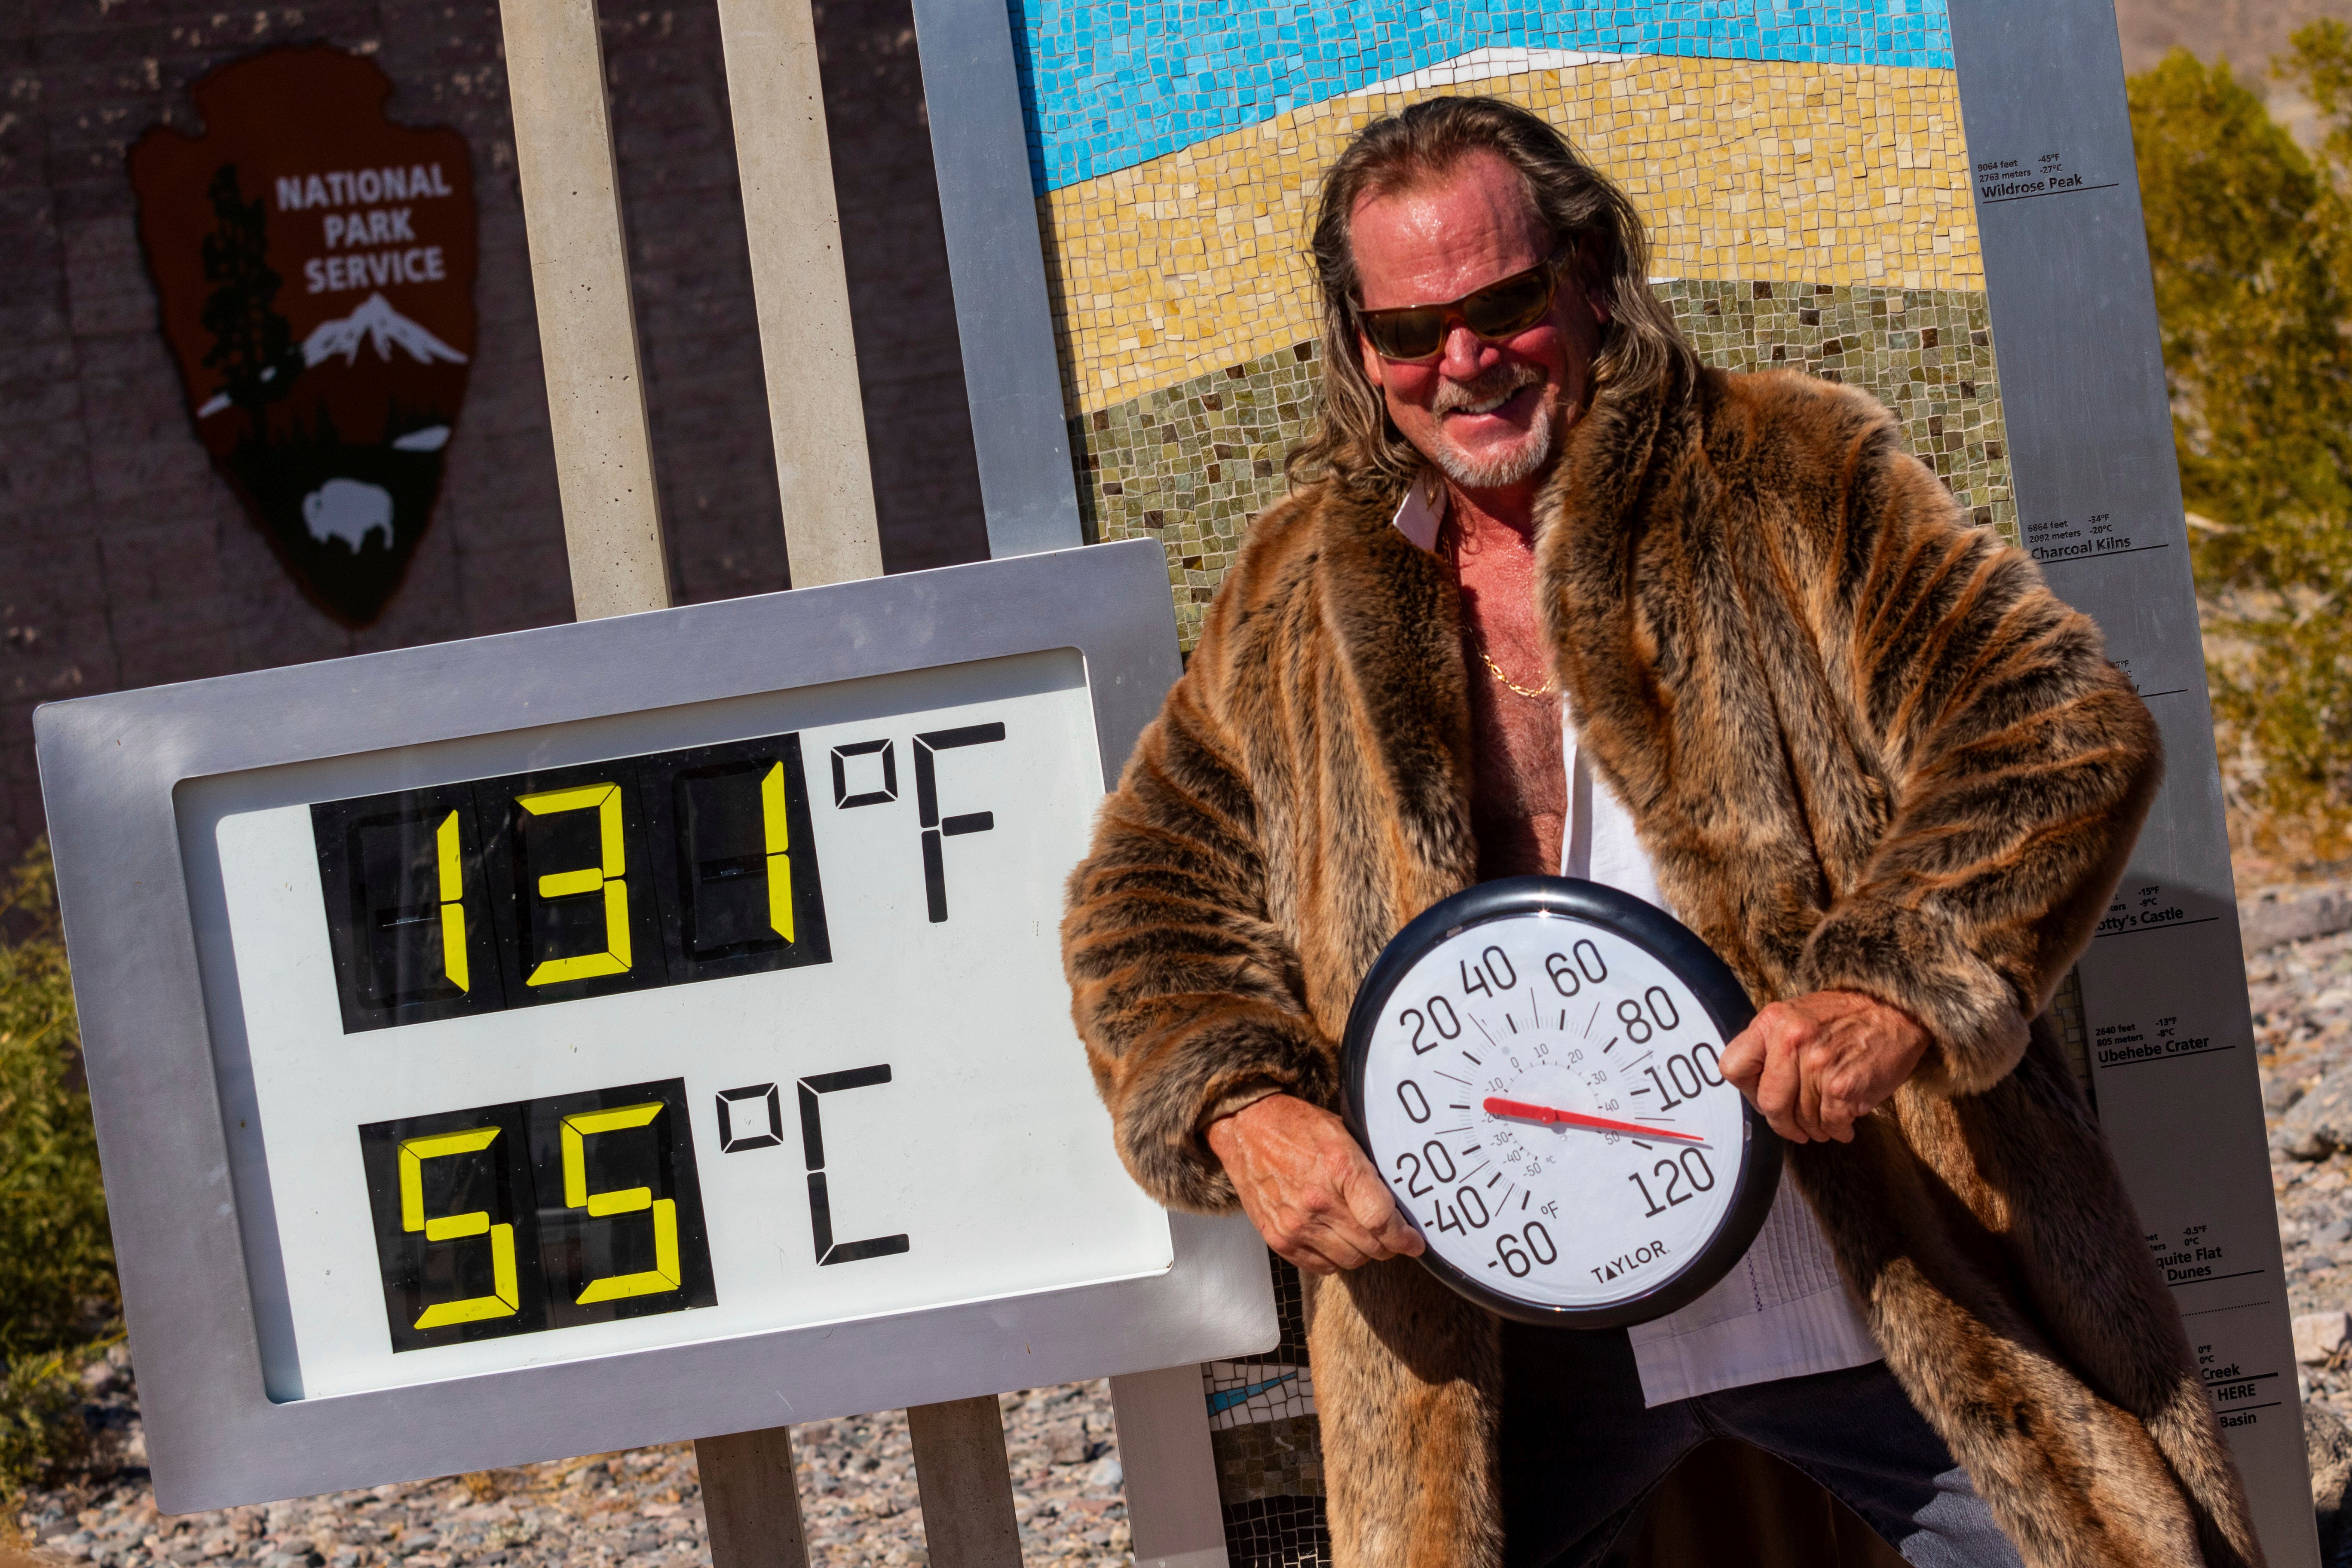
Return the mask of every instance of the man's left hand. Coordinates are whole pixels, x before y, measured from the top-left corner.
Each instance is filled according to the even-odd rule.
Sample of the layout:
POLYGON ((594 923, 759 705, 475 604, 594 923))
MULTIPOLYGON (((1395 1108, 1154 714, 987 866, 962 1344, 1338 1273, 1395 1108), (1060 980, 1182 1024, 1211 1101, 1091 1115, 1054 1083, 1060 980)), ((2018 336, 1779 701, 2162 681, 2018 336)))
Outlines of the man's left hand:
POLYGON ((1818 1140, 1852 1141, 1854 1121, 1875 1109, 1910 1077, 1930 1042, 1926 1031, 1903 1011, 1856 992, 1823 991, 1769 1005, 1723 1051, 1720 1072, 1752 1102, 1781 1137, 1799 1143, 1818 1140))

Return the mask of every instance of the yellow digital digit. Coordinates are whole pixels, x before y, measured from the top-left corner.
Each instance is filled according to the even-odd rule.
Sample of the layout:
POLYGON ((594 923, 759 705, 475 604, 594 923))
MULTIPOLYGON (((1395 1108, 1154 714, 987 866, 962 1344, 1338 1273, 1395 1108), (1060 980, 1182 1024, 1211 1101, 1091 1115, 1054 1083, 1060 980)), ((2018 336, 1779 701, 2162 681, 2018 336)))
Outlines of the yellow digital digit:
POLYGON ((602 1133, 647 1125, 666 1108, 662 1100, 564 1116, 561 1131, 564 1201, 569 1207, 584 1209, 593 1217, 608 1217, 650 1210, 656 1246, 656 1268, 591 1281, 576 1300, 583 1305, 635 1296, 664 1293, 680 1288, 681 1273, 676 1203, 670 1199, 655 1199, 648 1186, 590 1193, 585 1164, 587 1138, 602 1133))
POLYGON ((461 992, 469 992, 469 966, 462 899, 462 875, 457 814, 452 810, 436 831, 438 860, 438 892, 445 973, 461 992))
POLYGON ((494 1294, 435 1304, 425 1310, 414 1326, 419 1331, 511 1315, 518 1310, 520 1298, 513 1226, 492 1223, 488 1210, 427 1218, 424 1209, 423 1166, 427 1160, 478 1152, 489 1146, 499 1136, 500 1129, 490 1127, 415 1137, 403 1141, 397 1147, 402 1223, 404 1232, 423 1232, 429 1243, 488 1235, 492 1250, 494 1294))
POLYGON ((602 839, 600 866, 541 876, 536 889, 542 900, 603 892, 607 948, 604 952, 543 961, 533 969, 526 983, 533 986, 624 973, 632 966, 625 861, 621 791, 618 784, 604 783, 517 796, 521 808, 535 816, 550 816, 568 811, 596 809, 602 839))
POLYGON ((761 784, 761 802, 768 887, 769 914, 772 928, 788 942, 793 940, 793 900, 788 824, 783 764, 778 762, 764 777, 761 784))

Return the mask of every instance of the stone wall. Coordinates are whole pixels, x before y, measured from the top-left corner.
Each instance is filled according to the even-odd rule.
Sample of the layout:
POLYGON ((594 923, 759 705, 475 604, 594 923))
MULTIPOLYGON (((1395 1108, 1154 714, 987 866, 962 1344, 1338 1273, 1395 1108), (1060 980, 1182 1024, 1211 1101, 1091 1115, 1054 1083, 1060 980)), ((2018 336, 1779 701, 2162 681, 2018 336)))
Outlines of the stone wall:
MULTIPOLYGON (((166 0, 58 0, 10 9, 0 29, 0 860, 10 861, 43 826, 29 719, 41 701, 568 620, 570 601, 495 0, 340 0, 229 11, 166 0), (450 448, 441 502, 404 585, 374 627, 347 632, 305 600, 208 464, 185 414, 138 251, 124 150, 150 124, 194 128, 186 87, 205 71, 256 48, 318 41, 374 56, 395 83, 394 119, 456 126, 472 144, 480 210, 479 334, 469 395, 450 448)), ((788 586, 715 7, 608 4, 602 16, 646 387, 676 589, 689 603, 788 586)), ((900 571, 986 553, 908 0, 826 0, 817 16, 887 563, 900 571)))

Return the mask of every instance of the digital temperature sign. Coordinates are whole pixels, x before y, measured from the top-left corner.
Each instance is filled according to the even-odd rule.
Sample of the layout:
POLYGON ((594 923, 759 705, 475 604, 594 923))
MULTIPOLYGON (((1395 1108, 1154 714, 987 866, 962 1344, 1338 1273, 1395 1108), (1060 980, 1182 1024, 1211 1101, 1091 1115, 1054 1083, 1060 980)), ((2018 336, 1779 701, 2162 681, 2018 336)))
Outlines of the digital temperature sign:
POLYGON ((266 1379, 281 1400, 401 1384, 426 1371, 490 1369, 982 1294, 1166 1269, 1172 1258, 1166 1218, 1120 1171, 1068 1019, 1056 941, 1063 879, 1082 855, 1102 777, 1083 658, 1070 649, 593 721, 183 786, 179 807, 213 994, 225 998, 213 1044, 249 1089, 230 1148, 243 1201, 273 1209, 278 1257, 256 1273, 257 1292, 285 1306, 261 1333, 266 1379), (346 779, 401 783, 347 794, 346 779))
POLYGON ((1093 810, 1176 668, 1160 556, 1149 543, 989 563, 53 705, 37 721, 64 900, 158 1492, 173 1509, 257 1500, 1184 1363, 1263 1349, 1275 1338, 1262 1250, 1244 1225, 1164 1214, 1124 1173, 1070 1021, 1057 942, 1063 880, 1085 851, 1093 810))

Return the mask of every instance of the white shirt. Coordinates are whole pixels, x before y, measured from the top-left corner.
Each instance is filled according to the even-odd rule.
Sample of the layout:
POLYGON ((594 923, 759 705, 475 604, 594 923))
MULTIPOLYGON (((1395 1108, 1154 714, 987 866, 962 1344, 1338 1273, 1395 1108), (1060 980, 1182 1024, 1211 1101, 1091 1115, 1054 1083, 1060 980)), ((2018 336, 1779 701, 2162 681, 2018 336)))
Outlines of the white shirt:
MULTIPOLYGON (((1653 1407, 1714 1391, 1872 1363, 1882 1358, 1858 1308, 1838 1274, 1825 1238, 1809 1205, 1784 1181, 1759 1236, 1738 1265, 1700 1299, 1683 1310, 1629 1330, 1647 1406, 1653 1407)), ((1666 908, 1650 861, 1635 837, 1631 816, 1581 758, 1572 713, 1562 699, 1562 730, 1568 799, 1560 874, 1588 879, 1666 908)))
MULTIPOLYGON (((1846 1290, 1811 1209, 1783 1182, 1757 1239, 1738 1266, 1696 1302, 1629 1331, 1648 1407, 1724 1389, 1868 1364, 1882 1359, 1855 1301, 1846 1290)), ((1562 698, 1561 717, 1568 804, 1559 873, 1600 882, 1668 910, 1628 812, 1580 759, 1573 713, 1562 698)), ((1418 549, 1433 551, 1448 497, 1441 487, 1415 485, 1403 500, 1392 522, 1418 549)))

